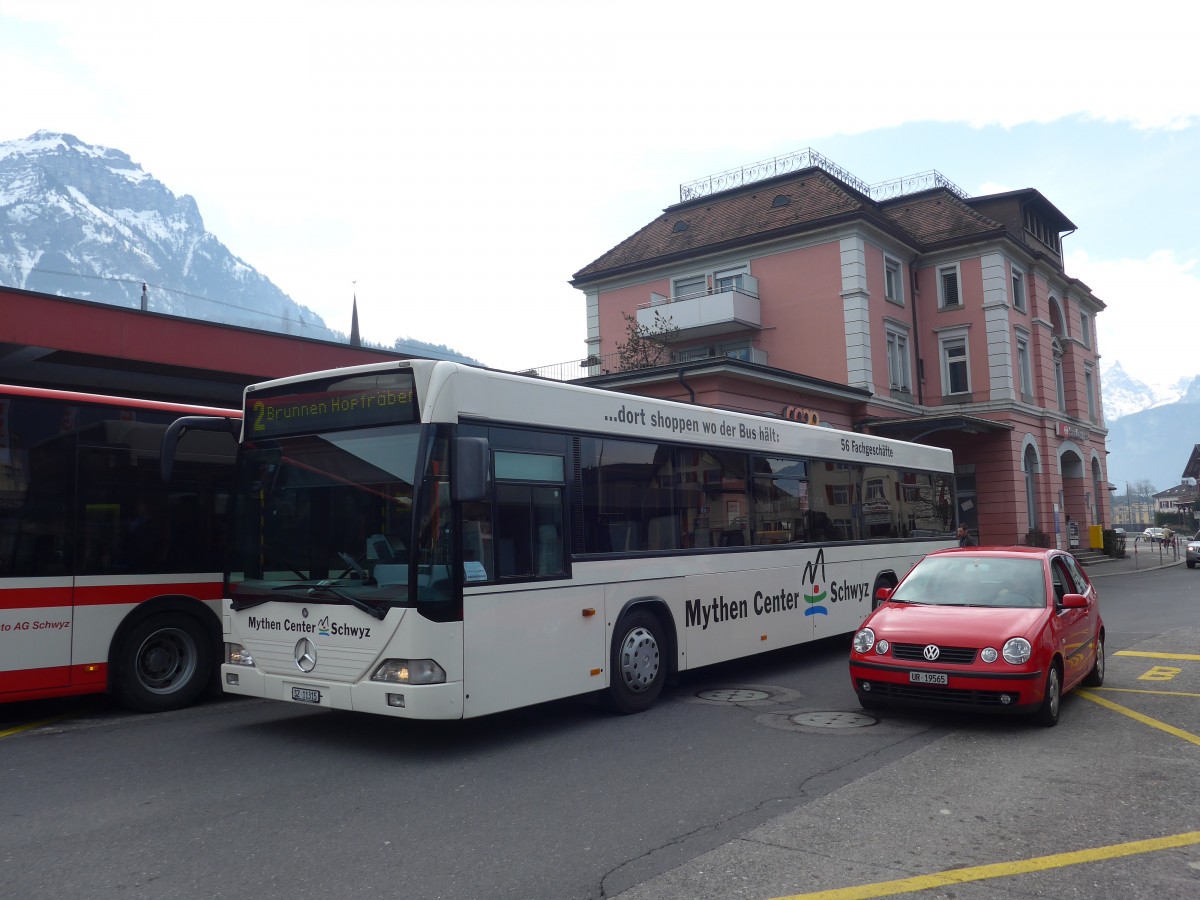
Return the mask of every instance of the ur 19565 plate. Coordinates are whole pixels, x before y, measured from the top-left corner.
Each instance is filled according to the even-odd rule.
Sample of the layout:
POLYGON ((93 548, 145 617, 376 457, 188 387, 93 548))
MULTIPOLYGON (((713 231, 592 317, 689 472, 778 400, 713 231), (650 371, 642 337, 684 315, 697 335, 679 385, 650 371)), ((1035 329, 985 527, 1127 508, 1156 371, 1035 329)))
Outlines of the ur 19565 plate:
POLYGON ((910 683, 944 685, 948 685, 948 675, 944 673, 939 673, 916 671, 910 671, 909 675, 910 683))

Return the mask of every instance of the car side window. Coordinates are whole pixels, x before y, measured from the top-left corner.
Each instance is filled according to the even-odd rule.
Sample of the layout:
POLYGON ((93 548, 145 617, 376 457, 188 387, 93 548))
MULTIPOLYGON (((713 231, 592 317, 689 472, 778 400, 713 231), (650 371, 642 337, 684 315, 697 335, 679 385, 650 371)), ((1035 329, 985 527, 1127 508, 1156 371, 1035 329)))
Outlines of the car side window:
POLYGON ((1067 586, 1070 582, 1070 576, 1066 571, 1062 561, 1059 557, 1052 561, 1052 580, 1057 604, 1061 605, 1062 601, 1068 591, 1067 586))
POLYGON ((1073 592, 1085 594, 1088 586, 1088 581, 1079 566, 1077 561, 1072 557, 1064 557, 1063 560, 1067 568, 1069 576, 1074 584, 1073 592))

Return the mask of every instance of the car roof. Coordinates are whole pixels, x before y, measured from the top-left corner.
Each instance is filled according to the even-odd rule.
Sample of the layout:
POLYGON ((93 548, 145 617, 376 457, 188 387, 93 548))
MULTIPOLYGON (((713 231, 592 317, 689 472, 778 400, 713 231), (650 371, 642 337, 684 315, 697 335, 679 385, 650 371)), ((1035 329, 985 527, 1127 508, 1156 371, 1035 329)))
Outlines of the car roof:
POLYGON ((1034 547, 1018 545, 1010 546, 990 546, 953 548, 931 552, 927 557, 956 556, 986 558, 1008 558, 1012 559, 1027 558, 1049 559, 1052 555, 1062 555, 1063 551, 1053 548, 1034 547))

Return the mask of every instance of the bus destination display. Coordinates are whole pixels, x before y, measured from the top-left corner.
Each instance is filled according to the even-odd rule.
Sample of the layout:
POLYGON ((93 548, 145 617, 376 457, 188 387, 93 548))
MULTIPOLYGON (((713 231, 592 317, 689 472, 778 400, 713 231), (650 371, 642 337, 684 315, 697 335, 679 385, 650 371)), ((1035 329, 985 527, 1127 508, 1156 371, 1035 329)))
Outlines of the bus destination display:
POLYGON ((270 437, 414 422, 417 417, 413 379, 409 374, 345 379, 328 383, 294 386, 287 393, 267 392, 247 395, 248 438, 270 437))

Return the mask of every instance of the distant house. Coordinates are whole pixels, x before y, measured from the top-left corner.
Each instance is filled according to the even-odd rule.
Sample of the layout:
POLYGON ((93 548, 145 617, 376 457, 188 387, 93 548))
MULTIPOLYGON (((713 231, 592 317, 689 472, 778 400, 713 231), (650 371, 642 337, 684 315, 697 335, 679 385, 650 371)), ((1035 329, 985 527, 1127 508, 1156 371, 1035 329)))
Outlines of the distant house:
POLYGON ((1185 520, 1189 520, 1193 511, 1196 507, 1197 493, 1197 485, 1184 481, 1178 485, 1154 494, 1155 513, 1165 517, 1164 521, 1168 522, 1173 521, 1172 517, 1177 517, 1181 524, 1186 524, 1185 520))

